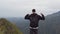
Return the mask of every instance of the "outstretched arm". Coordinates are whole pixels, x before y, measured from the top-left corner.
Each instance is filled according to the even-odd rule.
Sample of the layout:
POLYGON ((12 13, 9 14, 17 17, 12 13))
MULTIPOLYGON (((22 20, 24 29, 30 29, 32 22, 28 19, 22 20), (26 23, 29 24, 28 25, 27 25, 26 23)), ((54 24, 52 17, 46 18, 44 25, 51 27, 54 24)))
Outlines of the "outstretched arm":
POLYGON ((28 13, 25 17, 25 19, 29 19, 29 15, 28 13))

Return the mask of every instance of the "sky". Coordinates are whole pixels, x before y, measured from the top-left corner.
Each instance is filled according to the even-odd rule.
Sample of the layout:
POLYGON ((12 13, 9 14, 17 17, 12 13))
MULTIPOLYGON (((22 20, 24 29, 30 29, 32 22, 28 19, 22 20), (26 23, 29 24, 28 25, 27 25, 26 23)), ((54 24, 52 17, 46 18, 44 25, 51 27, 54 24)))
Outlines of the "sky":
POLYGON ((57 12, 60 11, 60 0, 0 0, 0 17, 23 17, 27 14, 31 14, 32 10, 32 9, 36 9, 36 14, 37 12, 40 16, 40 13, 42 13, 46 16, 57 12))

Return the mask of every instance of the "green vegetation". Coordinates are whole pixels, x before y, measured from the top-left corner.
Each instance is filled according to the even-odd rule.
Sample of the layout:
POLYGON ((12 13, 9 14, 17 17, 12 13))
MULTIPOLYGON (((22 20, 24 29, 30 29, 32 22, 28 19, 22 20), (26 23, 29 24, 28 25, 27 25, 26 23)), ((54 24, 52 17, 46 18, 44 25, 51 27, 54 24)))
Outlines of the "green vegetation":
POLYGON ((23 33, 19 31, 17 27, 10 22, 4 18, 1 18, 0 21, 0 34, 21 34, 23 33))

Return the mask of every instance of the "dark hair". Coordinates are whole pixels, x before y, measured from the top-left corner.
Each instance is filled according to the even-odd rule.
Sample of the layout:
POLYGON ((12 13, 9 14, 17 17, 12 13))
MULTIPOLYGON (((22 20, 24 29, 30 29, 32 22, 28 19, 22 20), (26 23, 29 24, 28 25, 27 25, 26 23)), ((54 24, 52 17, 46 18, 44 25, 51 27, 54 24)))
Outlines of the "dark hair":
POLYGON ((32 9, 32 12, 36 12, 36 10, 34 9, 32 9))

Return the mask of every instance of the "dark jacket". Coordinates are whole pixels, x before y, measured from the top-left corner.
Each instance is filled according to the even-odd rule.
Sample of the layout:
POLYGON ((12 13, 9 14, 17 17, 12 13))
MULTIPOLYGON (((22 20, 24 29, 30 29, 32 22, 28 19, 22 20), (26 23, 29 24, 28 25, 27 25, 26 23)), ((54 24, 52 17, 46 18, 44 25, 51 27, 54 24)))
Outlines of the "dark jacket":
POLYGON ((30 27, 38 27, 38 24, 39 20, 45 20, 45 18, 43 14, 42 15, 42 16, 39 15, 35 13, 36 14, 30 14, 32 15, 27 14, 25 17, 25 19, 31 20, 30 21, 30 27))

